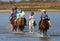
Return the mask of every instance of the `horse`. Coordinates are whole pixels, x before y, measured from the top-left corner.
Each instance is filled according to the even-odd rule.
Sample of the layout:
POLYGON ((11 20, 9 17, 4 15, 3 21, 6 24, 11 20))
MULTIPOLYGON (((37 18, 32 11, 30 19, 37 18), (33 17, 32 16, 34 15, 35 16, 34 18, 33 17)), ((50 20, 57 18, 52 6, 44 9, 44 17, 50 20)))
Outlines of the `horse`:
POLYGON ((51 25, 50 19, 47 18, 47 19, 40 20, 39 25, 40 34, 42 34, 42 36, 47 35, 47 31, 51 25))
POLYGON ((17 28, 19 32, 20 30, 23 31, 24 27, 26 24, 26 19, 24 18, 20 18, 17 20, 16 21, 16 17, 13 17, 10 21, 13 27, 12 31, 15 31, 13 30, 17 31, 17 28))
POLYGON ((16 16, 13 16, 10 20, 10 22, 12 26, 12 31, 17 31, 16 28, 16 23, 15 19, 16 21, 16 16))
POLYGON ((35 23, 34 19, 29 19, 28 24, 29 28, 29 32, 32 33, 34 32, 34 28, 36 24, 36 21, 35 23))
POLYGON ((22 18, 18 19, 16 24, 18 28, 18 32, 19 30, 23 31, 24 29, 25 24, 26 26, 26 19, 25 18, 22 18))

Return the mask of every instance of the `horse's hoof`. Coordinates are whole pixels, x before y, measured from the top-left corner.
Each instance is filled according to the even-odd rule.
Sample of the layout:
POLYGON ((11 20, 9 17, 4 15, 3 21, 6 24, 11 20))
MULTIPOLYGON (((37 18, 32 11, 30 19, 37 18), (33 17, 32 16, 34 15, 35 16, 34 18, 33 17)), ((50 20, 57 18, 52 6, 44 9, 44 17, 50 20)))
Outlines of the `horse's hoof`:
POLYGON ((40 37, 43 37, 43 35, 40 35, 40 37))
POLYGON ((32 34, 34 33, 32 32, 28 32, 32 34))

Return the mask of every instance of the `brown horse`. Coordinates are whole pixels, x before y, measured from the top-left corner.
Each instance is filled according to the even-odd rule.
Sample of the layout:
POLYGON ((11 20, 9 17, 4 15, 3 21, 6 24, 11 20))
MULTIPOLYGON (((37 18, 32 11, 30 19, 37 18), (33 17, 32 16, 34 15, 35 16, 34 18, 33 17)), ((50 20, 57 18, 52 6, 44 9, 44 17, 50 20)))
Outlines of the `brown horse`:
POLYGON ((17 31, 17 28, 19 32, 20 30, 23 31, 24 27, 26 24, 26 19, 25 18, 21 18, 17 20, 16 21, 16 17, 13 17, 10 21, 13 27, 12 31, 15 31, 13 30, 17 31))
POLYGON ((22 18, 18 19, 16 24, 18 28, 18 30, 19 30, 23 31, 24 29, 25 24, 26 26, 26 19, 25 18, 22 18))
POLYGON ((12 26, 12 31, 15 31, 13 30, 17 31, 16 28, 16 20, 15 22, 16 18, 14 15, 10 20, 10 22, 12 26))
POLYGON ((47 30, 49 29, 50 25, 50 19, 46 18, 48 19, 41 20, 39 23, 39 29, 42 34, 43 35, 47 35, 47 30))

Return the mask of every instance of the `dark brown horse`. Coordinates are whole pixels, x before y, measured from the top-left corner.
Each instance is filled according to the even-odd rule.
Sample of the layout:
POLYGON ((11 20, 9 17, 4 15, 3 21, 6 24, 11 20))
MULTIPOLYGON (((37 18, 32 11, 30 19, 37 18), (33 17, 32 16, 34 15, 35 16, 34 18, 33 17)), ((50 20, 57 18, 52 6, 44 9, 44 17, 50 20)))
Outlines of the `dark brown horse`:
POLYGON ((50 25, 50 19, 46 18, 48 19, 41 20, 39 23, 39 28, 40 32, 44 35, 47 35, 47 30, 49 29, 50 25))
POLYGON ((14 17, 10 20, 13 27, 12 31, 15 31, 13 30, 17 31, 17 28, 19 32, 20 30, 23 31, 24 29, 25 24, 26 26, 26 19, 25 18, 21 18, 17 20, 16 21, 16 17, 14 17))

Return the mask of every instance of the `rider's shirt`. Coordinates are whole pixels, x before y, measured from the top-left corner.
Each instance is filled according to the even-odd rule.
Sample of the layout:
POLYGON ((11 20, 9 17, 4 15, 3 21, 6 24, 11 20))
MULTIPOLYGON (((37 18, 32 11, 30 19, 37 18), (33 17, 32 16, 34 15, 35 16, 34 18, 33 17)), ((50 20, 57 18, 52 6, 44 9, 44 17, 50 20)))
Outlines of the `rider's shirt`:
POLYGON ((33 16, 30 15, 29 19, 33 19, 33 16))
POLYGON ((20 14, 18 12, 16 15, 17 20, 18 19, 20 18, 20 14))
POLYGON ((41 19, 45 19, 49 17, 48 16, 47 14, 42 14, 41 17, 41 19))
POLYGON ((21 16, 20 12, 21 14, 21 9, 19 9, 17 10, 16 19, 19 19, 21 16))
POLYGON ((24 18, 25 13, 23 10, 20 14, 22 18, 23 16, 24 18))
POLYGON ((11 16, 16 16, 17 12, 17 10, 13 11, 15 12, 12 12, 11 16))

